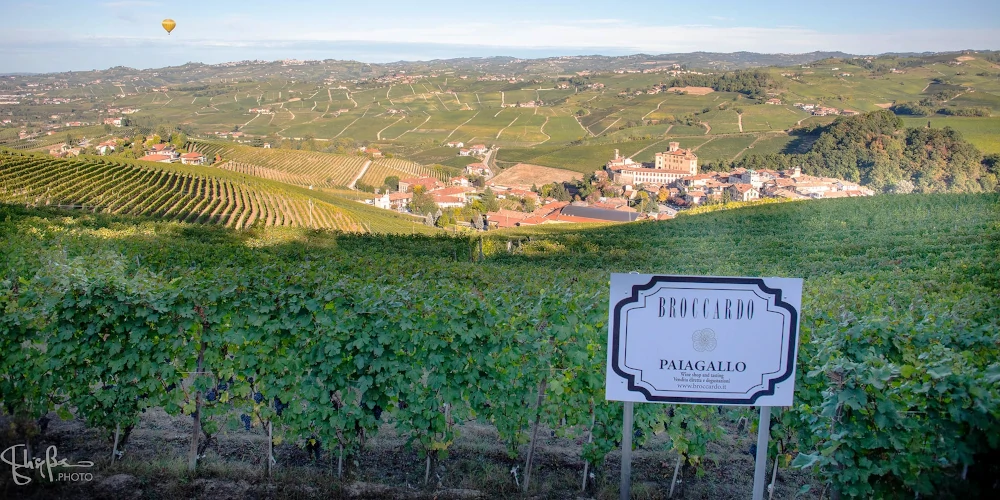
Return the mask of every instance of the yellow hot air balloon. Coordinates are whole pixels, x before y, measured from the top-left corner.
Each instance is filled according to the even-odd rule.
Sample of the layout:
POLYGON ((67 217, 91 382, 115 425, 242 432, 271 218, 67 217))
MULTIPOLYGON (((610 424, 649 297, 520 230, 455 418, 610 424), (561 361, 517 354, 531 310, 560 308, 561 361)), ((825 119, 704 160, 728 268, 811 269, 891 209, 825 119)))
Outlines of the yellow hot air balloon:
POLYGON ((162 22, 162 27, 167 31, 168 35, 169 35, 171 31, 175 28, 176 24, 174 20, 170 19, 164 19, 162 22))

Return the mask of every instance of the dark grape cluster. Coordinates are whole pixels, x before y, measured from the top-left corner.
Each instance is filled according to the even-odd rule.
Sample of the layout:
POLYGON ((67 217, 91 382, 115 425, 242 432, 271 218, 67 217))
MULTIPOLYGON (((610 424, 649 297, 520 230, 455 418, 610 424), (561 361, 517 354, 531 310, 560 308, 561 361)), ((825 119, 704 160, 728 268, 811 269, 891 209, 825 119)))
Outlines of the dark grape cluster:
POLYGON ((379 405, 375 405, 373 409, 372 408, 372 412, 376 420, 380 420, 383 410, 379 405))
POLYGON ((275 397, 273 401, 277 416, 281 416, 284 409, 288 407, 288 403, 282 403, 278 397, 275 397))
POLYGON ((250 430, 251 426, 251 417, 245 414, 241 414, 240 419, 244 426, 245 430, 250 430))
POLYGON ((253 395, 253 400, 258 404, 262 402, 264 398, 263 399, 263 395, 259 392, 255 392, 253 395))
POLYGON ((207 393, 206 394, 206 399, 208 402, 212 402, 216 401, 218 395, 216 389, 209 389, 207 393))

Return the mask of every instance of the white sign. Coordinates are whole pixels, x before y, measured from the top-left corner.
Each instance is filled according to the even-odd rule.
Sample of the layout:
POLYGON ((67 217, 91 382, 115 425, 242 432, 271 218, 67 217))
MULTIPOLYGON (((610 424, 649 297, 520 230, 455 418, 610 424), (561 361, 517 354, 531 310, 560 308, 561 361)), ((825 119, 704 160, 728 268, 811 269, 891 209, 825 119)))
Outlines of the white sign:
POLYGON ((612 274, 611 278, 606 393, 606 399, 620 401, 759 406, 792 406, 802 286, 802 279, 776 278, 700 277, 631 274, 612 274))

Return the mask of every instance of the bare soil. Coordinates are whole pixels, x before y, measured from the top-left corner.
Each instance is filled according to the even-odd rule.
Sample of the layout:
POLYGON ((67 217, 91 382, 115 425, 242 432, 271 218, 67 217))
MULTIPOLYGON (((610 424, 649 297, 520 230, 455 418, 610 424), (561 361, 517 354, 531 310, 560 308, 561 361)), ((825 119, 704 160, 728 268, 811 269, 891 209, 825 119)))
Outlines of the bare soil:
POLYGON ((490 180, 491 183, 504 186, 515 187, 529 187, 533 184, 538 186, 554 182, 568 182, 581 177, 581 173, 562 169, 522 163, 518 163, 490 180))
MULTIPOLYGON (((64 421, 52 413, 46 432, 32 441, 35 456, 42 456, 46 447, 56 446, 59 458, 71 464, 92 460, 93 468, 72 470, 94 475, 87 481, 51 481, 37 476, 26 486, 15 485, 6 463, 0 470, 0 498, 20 499, 77 498, 87 499, 120 498, 176 499, 181 498, 239 499, 332 498, 469 499, 473 498, 618 499, 620 452, 612 452, 604 463, 592 468, 586 492, 580 492, 583 464, 578 456, 584 439, 559 437, 547 428, 540 433, 529 493, 522 496, 516 483, 524 479, 525 446, 517 459, 510 459, 492 426, 477 422, 465 423, 447 458, 433 461, 430 484, 423 484, 426 463, 387 422, 358 455, 344 459, 345 475, 341 481, 336 476, 337 453, 322 449, 319 460, 291 442, 274 447, 277 463, 270 479, 265 472, 266 435, 261 429, 220 431, 200 462, 197 474, 188 474, 184 457, 189 444, 191 421, 189 417, 172 417, 159 410, 150 410, 132 434, 120 461, 110 464, 112 444, 109 437, 76 419, 64 421), (510 470, 517 466, 517 480, 510 470)), ((751 497, 754 461, 748 450, 756 438, 745 431, 737 433, 734 422, 725 422, 726 434, 719 442, 711 443, 699 468, 684 465, 673 499, 743 499, 751 497)), ((653 499, 667 498, 677 457, 670 449, 665 435, 653 436, 632 454, 632 498, 653 499)), ((822 488, 809 473, 779 468, 774 498, 817 498, 822 488), (809 493, 796 496, 804 484, 812 484, 809 493)), ((20 442, 12 436, 10 419, 0 416, 0 451, 20 442)), ((770 478, 772 462, 767 463, 770 478)))
POLYGON ((672 87, 667 90, 670 92, 675 92, 679 93, 684 92, 691 95, 706 95, 714 92, 714 89, 707 87, 696 87, 688 86, 686 87, 672 87))

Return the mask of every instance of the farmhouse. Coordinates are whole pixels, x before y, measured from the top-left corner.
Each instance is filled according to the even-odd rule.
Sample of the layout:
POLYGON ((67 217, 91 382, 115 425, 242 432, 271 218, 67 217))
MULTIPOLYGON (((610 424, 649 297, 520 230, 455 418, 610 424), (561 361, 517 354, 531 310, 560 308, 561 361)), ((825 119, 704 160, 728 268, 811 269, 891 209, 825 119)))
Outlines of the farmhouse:
POLYGON ((472 175, 478 175, 486 177, 492 177, 493 175, 492 170, 486 164, 479 162, 481 163, 473 163, 466 166, 466 173, 472 175))
POLYGON ((429 191, 441 186, 441 183, 436 179, 432 177, 417 177, 415 178, 400 179, 399 184, 399 192, 404 193, 411 192, 414 186, 418 185, 423 186, 425 190, 429 191))
POLYGON ((112 152, 116 151, 117 144, 115 140, 108 140, 110 141, 105 141, 99 144, 96 148, 97 152, 101 155, 106 155, 109 151, 112 152))
POLYGON ((169 163, 173 163, 175 159, 174 155, 164 154, 157 154, 149 154, 138 159, 140 160, 154 162, 169 163))
POLYGON ((191 152, 180 155, 181 163, 187 165, 203 165, 205 161, 205 157, 203 154, 196 152, 191 152))
POLYGON ((477 144, 472 146, 469 150, 473 155, 483 155, 487 153, 489 149, 485 145, 481 144, 477 144))
POLYGON ((742 183, 738 184, 731 184, 728 190, 732 199, 738 201, 749 201, 759 199, 760 193, 758 189, 751 185, 742 183))
POLYGON ((464 147, 464 143, 462 142, 449 142, 445 145, 450 148, 462 148, 464 147))

